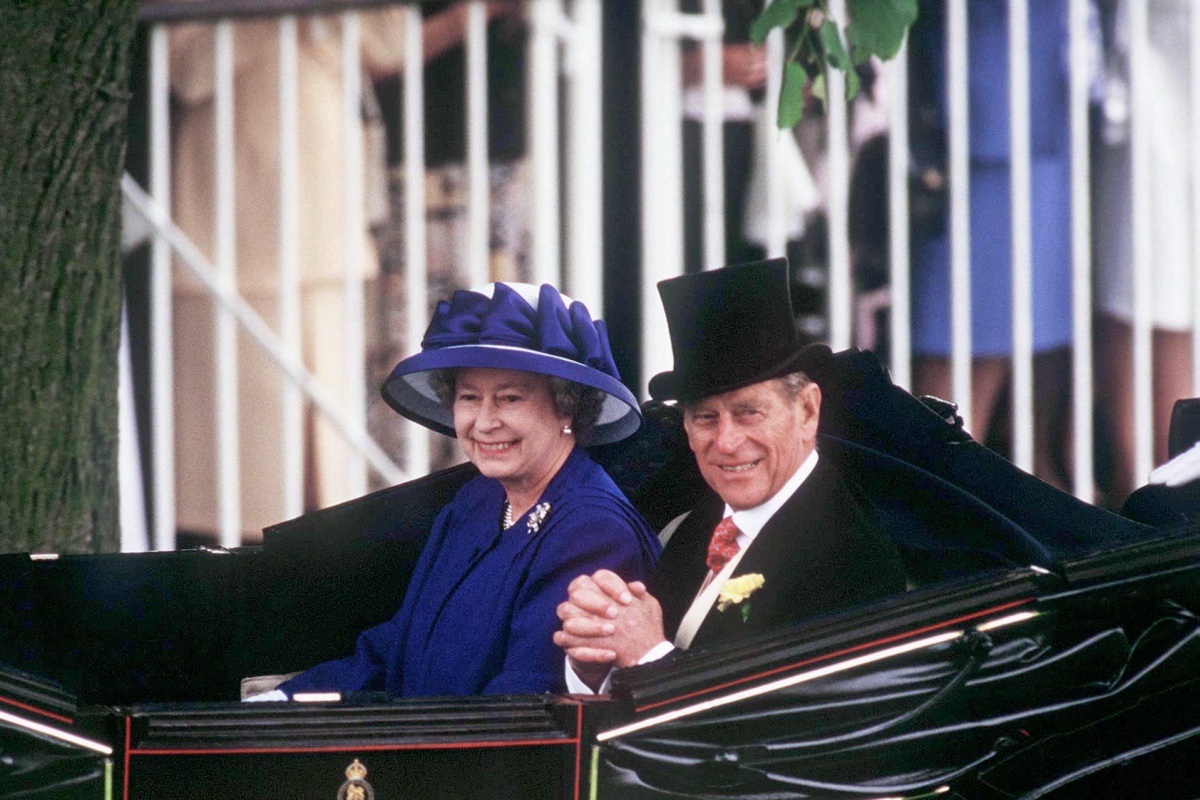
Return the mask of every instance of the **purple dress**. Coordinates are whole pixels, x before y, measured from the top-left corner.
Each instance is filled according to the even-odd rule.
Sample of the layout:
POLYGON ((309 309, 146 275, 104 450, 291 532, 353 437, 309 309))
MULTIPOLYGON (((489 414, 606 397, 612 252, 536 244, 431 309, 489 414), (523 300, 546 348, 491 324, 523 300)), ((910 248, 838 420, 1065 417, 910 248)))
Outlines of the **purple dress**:
MULTIPOLYGON (((974 356, 1010 356, 1012 345, 1011 225, 1007 0, 973 0, 968 6, 971 280, 971 332, 974 356)), ((1066 59, 1066 0, 1041 0, 1029 4, 1032 240, 1032 290, 1034 351, 1045 351, 1071 344, 1071 216, 1068 77, 1066 59)), ((912 287, 913 352, 921 355, 944 356, 950 355, 950 251, 948 231, 914 244, 912 287)), ((945 105, 945 44, 936 12, 928 19, 921 45, 931 47, 939 100, 945 105)), ((922 15, 929 9, 940 10, 940 3, 922 4, 922 15)))

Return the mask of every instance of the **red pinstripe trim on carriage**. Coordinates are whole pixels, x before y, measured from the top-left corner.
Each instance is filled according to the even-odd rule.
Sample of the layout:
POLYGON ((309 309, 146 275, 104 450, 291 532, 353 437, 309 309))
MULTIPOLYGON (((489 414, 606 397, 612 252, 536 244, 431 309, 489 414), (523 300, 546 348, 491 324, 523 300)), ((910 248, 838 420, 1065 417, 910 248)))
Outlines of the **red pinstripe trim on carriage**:
POLYGON ((583 703, 575 703, 575 800, 580 800, 580 769, 582 768, 583 746, 583 703))
POLYGON ((123 777, 123 800, 129 800, 130 762, 131 738, 131 716, 125 716, 125 742, 123 764, 124 762, 123 777))
POLYGON ((0 695, 0 702, 23 710, 41 715, 69 725, 74 724, 73 719, 54 713, 0 695))
POLYGON ((499 742, 437 743, 396 744, 392 745, 353 745, 294 747, 248 747, 177 749, 166 748, 154 749, 136 749, 126 750, 129 755, 145 756, 178 755, 210 755, 288 753, 342 752, 349 750, 364 751, 442 750, 578 744, 578 739, 546 739, 544 740, 523 740, 499 742))

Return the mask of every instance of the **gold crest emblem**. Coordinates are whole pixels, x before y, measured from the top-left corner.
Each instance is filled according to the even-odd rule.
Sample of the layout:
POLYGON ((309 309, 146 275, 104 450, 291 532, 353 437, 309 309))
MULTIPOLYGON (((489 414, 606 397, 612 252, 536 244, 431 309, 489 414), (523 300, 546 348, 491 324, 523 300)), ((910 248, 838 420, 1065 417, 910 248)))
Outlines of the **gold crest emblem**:
POLYGON ((357 757, 345 770, 346 780, 339 789, 336 800, 374 800, 375 796, 374 790, 370 783, 366 781, 367 769, 357 757))

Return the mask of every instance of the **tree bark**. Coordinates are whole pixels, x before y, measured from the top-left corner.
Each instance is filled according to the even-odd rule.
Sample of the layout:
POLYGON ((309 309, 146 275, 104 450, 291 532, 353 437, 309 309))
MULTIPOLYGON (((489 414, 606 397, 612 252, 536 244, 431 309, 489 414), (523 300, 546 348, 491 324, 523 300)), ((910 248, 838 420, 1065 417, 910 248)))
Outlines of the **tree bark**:
POLYGON ((3 0, 0 23, 5 39, 0 54, 0 322, 0 552, 98 552, 119 548, 117 474, 117 399, 120 292, 119 249, 121 173, 125 142, 129 51, 136 24, 137 0, 81 0, 71 3, 3 0))

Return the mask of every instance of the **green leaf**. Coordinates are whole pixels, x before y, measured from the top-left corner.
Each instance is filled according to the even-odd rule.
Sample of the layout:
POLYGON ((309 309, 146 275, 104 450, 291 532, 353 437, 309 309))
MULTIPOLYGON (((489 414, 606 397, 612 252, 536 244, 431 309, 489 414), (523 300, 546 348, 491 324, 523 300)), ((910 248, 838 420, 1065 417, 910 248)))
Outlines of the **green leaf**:
POLYGON ((856 97, 860 87, 861 81, 860 77, 857 71, 853 67, 845 71, 846 80, 845 87, 845 96, 847 101, 852 100, 856 97))
POLYGON ((800 9, 811 5, 814 0, 773 0, 752 22, 750 30, 751 41, 756 44, 762 44, 773 27, 779 27, 785 30, 795 21, 800 9))
POLYGON ((831 67, 846 70, 851 66, 849 56, 843 44, 836 22, 831 19, 826 19, 821 25, 819 31, 819 38, 825 52, 826 59, 831 67))
POLYGON ((810 89, 812 96, 824 102, 826 99, 826 94, 825 77, 823 73, 818 75, 813 79, 811 89, 810 89))
POLYGON ((785 66, 777 113, 777 126, 781 129, 789 129, 797 124, 802 117, 804 101, 804 94, 803 89, 808 77, 803 67, 794 61, 789 61, 785 66))
POLYGON ((862 64, 873 55, 885 60, 892 58, 898 51, 907 30, 918 16, 918 0, 848 0, 848 16, 852 21, 848 26, 846 32, 855 64, 862 64))

